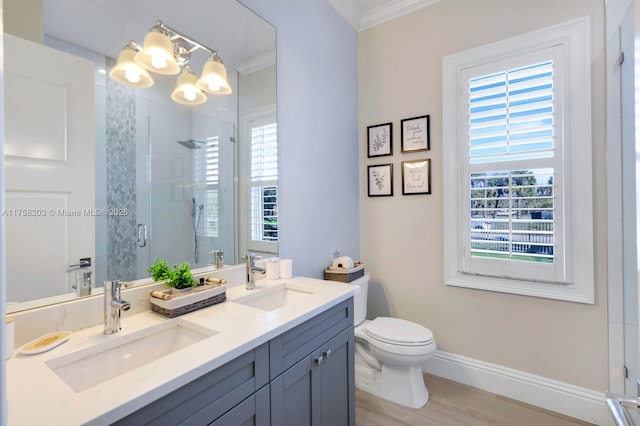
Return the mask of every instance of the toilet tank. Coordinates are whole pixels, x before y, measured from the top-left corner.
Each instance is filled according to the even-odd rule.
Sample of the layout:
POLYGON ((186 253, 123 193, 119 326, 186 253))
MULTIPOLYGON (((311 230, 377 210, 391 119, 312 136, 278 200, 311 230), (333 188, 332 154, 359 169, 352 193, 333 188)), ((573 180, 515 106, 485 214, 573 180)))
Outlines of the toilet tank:
POLYGON ((366 318, 367 310, 368 287, 370 275, 365 273, 365 275, 349 283, 358 287, 355 291, 354 296, 354 326, 356 326, 363 322, 366 318))

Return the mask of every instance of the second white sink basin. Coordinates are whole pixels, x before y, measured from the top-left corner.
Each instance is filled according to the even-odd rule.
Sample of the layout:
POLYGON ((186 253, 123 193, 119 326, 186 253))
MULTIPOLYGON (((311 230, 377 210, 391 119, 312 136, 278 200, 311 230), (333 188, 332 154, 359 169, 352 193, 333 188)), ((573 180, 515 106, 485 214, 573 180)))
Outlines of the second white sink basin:
POLYGON ((66 383, 76 392, 80 392, 138 368, 158 359, 173 353, 218 333, 217 332, 179 319, 172 319, 151 327, 126 335, 105 337, 106 341, 50 360, 45 363, 66 383))
POLYGON ((271 311, 279 309, 288 305, 292 305, 317 292, 319 289, 298 284, 290 283, 284 283, 265 288, 253 290, 253 293, 233 299, 232 302, 238 303, 266 311, 271 311))

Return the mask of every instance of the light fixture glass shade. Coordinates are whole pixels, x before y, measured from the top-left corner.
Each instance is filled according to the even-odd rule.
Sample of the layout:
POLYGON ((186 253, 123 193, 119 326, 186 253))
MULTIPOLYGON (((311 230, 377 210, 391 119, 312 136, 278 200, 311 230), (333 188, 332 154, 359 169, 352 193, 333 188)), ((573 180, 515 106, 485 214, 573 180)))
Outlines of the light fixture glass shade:
POLYGON ((171 75, 179 73, 180 68, 175 59, 173 53, 173 44, 169 37, 161 30, 155 27, 145 36, 142 50, 135 57, 135 61, 146 69, 160 74, 171 75))
POLYGON ((184 70, 178 77, 176 86, 171 96, 174 101, 181 104, 190 105, 197 105, 203 103, 208 99, 196 85, 197 78, 189 66, 185 66, 184 70))
POLYGON ((115 81, 122 84, 138 88, 145 88, 153 85, 153 80, 147 70, 138 65, 134 60, 137 53, 135 47, 135 43, 126 46, 120 53, 116 64, 109 73, 109 76, 115 81))
POLYGON ((204 65, 201 77, 196 83, 197 87, 206 92, 214 94, 231 94, 232 90, 228 82, 226 69, 224 65, 217 54, 214 53, 204 65))

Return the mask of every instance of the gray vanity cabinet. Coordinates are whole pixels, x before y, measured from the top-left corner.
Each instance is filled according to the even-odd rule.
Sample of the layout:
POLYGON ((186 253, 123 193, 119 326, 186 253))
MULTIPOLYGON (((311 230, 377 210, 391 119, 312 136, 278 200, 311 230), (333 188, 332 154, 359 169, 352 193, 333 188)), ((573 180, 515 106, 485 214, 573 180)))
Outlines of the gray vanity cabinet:
POLYGON ((353 303, 351 298, 327 310, 180 388, 118 421, 113 424, 134 426, 147 425, 188 425, 237 426, 242 425, 271 426, 355 426, 353 303))
POLYGON ((351 299, 332 308, 274 339, 270 343, 271 369, 271 426, 305 425, 320 426, 342 426, 355 425, 354 345, 352 301, 351 299))
POLYGON ((269 396, 267 384, 269 380, 268 351, 268 344, 267 343, 242 355, 222 366, 129 415, 114 424, 135 426, 148 425, 208 425, 215 421, 220 421, 214 425, 228 425, 253 424, 263 426, 269 426, 269 396), (240 409, 231 410, 241 406, 247 411, 239 414, 240 409), (241 417, 245 417, 245 421, 237 422, 241 417))

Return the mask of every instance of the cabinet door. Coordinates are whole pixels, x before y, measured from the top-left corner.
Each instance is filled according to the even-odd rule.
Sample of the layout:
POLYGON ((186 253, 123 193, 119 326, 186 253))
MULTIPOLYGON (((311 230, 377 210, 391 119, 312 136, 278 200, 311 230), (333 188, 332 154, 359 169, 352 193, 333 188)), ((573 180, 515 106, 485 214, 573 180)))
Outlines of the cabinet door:
POLYGON ((342 426, 355 425, 354 349, 353 327, 350 327, 324 343, 308 356, 290 368, 271 382, 271 420, 273 426, 306 426, 342 426))
POLYGON ((355 425, 354 348, 355 343, 352 326, 342 332, 322 346, 314 355, 314 359, 322 358, 321 363, 314 366, 314 371, 313 380, 318 382, 314 388, 318 395, 313 395, 314 400, 317 400, 317 405, 320 411, 320 424, 324 426, 343 425, 355 425))
POLYGON ((266 386, 239 404, 217 420, 210 424, 210 426, 270 426, 270 414, 269 416, 270 407, 269 403, 270 397, 270 393, 269 386, 266 386))
POLYGON ((309 355, 290 368, 271 382, 271 424, 274 426, 286 426, 290 425, 303 426, 312 425, 312 415, 315 411, 312 406, 313 401, 312 396, 312 387, 313 383, 312 376, 313 372, 312 363, 312 357, 309 355))

